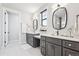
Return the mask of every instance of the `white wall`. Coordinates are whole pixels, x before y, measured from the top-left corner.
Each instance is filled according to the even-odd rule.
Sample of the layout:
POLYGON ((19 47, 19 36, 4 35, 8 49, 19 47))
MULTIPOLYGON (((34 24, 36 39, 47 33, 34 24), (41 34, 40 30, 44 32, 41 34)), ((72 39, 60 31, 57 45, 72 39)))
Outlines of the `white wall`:
MULTIPOLYGON (((62 4, 60 5, 66 7, 68 15, 68 20, 67 27, 64 29, 60 30, 60 35, 64 34, 68 35, 69 33, 67 29, 71 27, 74 29, 75 24, 76 16, 77 15, 79 14, 79 4, 75 3, 71 4, 62 4)), ((47 28, 47 32, 45 33, 51 34, 55 33, 54 34, 57 32, 53 29, 52 22, 52 14, 55 9, 56 8, 57 8, 56 4, 49 4, 47 5, 46 5, 40 8, 37 12, 33 14, 33 18, 37 17, 36 18, 38 19, 39 23, 39 27, 37 31, 39 31, 39 30, 41 26, 40 22, 41 24, 40 13, 41 11, 47 8, 48 12, 47 10, 48 14, 48 18, 47 22, 48 20, 47 28)))
POLYGON ((0 50, 3 46, 3 17, 2 14, 3 16, 2 7, 1 9, 2 4, 0 2, 0 50))
POLYGON ((31 25, 32 27, 31 18, 31 14, 30 13, 26 13, 22 12, 21 14, 22 24, 22 33, 27 33, 25 32, 31 31, 31 27, 32 29, 31 25))
POLYGON ((0 9, 0 50, 3 46, 3 20, 2 9, 0 9))

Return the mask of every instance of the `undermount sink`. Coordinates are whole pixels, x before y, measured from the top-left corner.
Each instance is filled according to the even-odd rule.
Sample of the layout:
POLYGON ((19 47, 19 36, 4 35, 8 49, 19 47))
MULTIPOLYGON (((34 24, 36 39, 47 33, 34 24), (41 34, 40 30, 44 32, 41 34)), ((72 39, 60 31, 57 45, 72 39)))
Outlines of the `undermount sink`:
POLYGON ((75 38, 73 36, 61 35, 60 36, 66 37, 75 38))
POLYGON ((56 34, 52 34, 50 35, 57 36, 56 34))
POLYGON ((66 37, 75 38, 72 36, 62 35, 50 34, 54 36, 59 36, 66 37))
POLYGON ((41 34, 39 33, 33 33, 36 34, 41 34))

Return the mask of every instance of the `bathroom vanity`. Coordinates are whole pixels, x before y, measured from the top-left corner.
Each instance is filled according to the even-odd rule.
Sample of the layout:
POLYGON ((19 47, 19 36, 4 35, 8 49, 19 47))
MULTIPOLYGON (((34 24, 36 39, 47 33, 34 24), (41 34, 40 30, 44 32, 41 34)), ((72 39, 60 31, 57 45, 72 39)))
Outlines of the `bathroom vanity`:
POLYGON ((40 37, 36 37, 39 36, 39 33, 26 33, 26 42, 30 45, 35 48, 39 46, 40 46, 40 37))
POLYGON ((79 40, 74 38, 66 37, 58 36, 46 35, 42 35, 40 40, 41 50, 42 55, 47 56, 79 56, 79 40))

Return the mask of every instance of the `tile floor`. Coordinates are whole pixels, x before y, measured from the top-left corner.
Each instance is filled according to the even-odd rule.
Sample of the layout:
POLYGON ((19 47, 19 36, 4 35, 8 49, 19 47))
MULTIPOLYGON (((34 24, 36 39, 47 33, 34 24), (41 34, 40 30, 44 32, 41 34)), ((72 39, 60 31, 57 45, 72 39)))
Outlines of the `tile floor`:
POLYGON ((40 50, 39 46, 38 48, 34 48, 27 44, 18 44, 14 43, 16 44, 12 43, 14 44, 10 44, 6 47, 0 50, 0 56, 42 56, 40 50))

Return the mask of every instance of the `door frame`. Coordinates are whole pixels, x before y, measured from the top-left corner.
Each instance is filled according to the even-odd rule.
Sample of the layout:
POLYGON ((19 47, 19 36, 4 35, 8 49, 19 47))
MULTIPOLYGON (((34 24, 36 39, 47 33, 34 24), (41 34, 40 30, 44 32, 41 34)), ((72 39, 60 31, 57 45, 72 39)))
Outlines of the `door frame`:
POLYGON ((4 37, 5 33, 4 35, 4 18, 5 20, 4 15, 6 14, 4 14, 7 10, 8 11, 12 13, 15 13, 19 15, 19 43, 21 43, 22 35, 21 22, 22 24, 21 19, 21 13, 22 12, 18 11, 8 8, 3 7, 3 46, 4 48, 5 43, 4 42, 5 38, 4 40, 5 35, 4 37))

